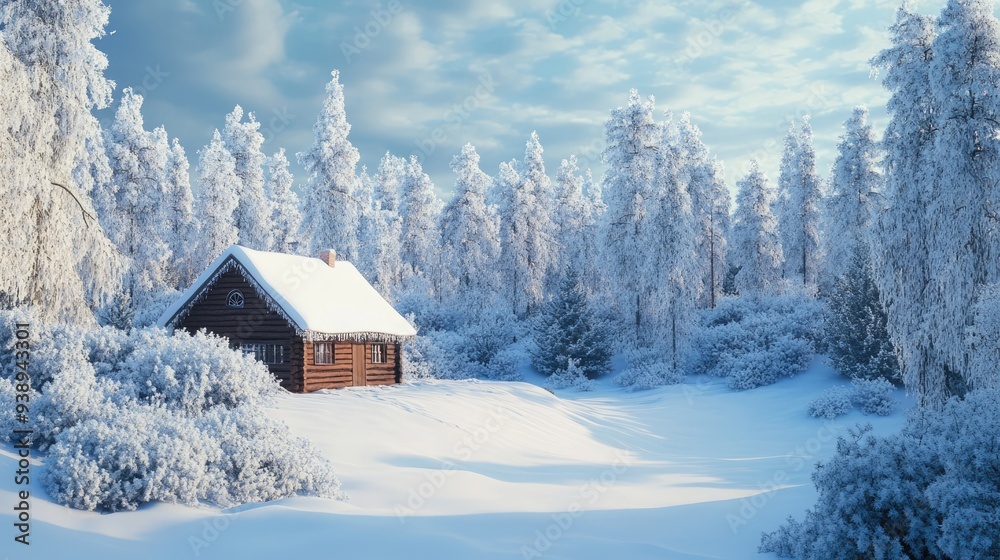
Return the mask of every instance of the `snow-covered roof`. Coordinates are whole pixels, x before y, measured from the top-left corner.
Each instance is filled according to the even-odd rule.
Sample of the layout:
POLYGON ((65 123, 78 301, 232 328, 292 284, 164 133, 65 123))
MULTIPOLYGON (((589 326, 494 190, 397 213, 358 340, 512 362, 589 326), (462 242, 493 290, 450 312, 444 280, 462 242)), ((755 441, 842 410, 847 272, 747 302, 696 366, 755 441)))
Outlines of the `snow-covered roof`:
POLYGON ((186 315, 194 304, 202 299, 221 276, 235 268, 253 285, 259 296, 296 328, 297 334, 309 340, 363 339, 400 340, 414 336, 417 332, 367 281, 349 261, 336 261, 334 268, 317 258, 251 250, 234 244, 215 260, 183 295, 162 314, 158 322, 159 326, 173 326, 186 315))

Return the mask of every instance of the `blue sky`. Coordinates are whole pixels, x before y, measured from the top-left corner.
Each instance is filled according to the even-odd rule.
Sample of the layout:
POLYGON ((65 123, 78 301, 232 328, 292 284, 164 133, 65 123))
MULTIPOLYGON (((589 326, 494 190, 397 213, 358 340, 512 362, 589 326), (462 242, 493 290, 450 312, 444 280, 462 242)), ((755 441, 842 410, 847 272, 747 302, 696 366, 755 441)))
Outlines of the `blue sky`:
MULTIPOLYGON (((543 143, 548 172, 553 176, 560 160, 574 153, 600 177, 603 124, 611 109, 626 102, 631 87, 656 98, 657 111, 690 112, 710 149, 724 161, 731 187, 753 155, 775 180, 782 139, 793 117, 811 113, 821 173, 828 173, 842 122, 857 103, 869 105, 879 131, 884 124, 885 93, 866 61, 886 44, 897 0, 720 1, 480 0, 470 1, 178 0, 151 2, 105 0, 112 8, 110 35, 97 43, 110 59, 108 74, 122 88, 130 86, 144 94, 147 129, 161 124, 186 147, 194 171, 198 151, 237 103, 262 121, 268 154, 283 146, 291 156, 310 147, 313 125, 332 69, 340 69, 353 142, 372 171, 384 152, 419 155, 441 194, 450 193, 454 181, 447 165, 463 144, 470 141, 480 151, 483 170, 492 175, 501 161, 522 157, 527 136, 536 129, 543 143)), ((944 1, 922 2, 921 11, 937 14, 944 1)), ((296 183, 306 180, 297 164, 296 183)))

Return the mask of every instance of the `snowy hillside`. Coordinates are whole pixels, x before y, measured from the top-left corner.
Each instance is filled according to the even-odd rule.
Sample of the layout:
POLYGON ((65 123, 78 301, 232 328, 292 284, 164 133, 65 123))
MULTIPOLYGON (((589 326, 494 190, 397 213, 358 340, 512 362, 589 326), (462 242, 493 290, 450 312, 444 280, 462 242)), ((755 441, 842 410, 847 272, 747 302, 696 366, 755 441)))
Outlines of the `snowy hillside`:
MULTIPOLYGON (((879 434, 895 431, 903 424, 903 411, 886 418, 864 416, 855 411, 831 423, 808 417, 807 403, 826 387, 847 382, 818 362, 805 374, 751 392, 732 392, 721 379, 692 378, 688 384, 630 393, 601 382, 595 392, 548 392, 533 384, 462 381, 423 381, 397 386, 347 389, 281 397, 268 412, 314 442, 333 463, 351 499, 343 502, 313 498, 295 498, 222 510, 161 504, 143 506, 136 512, 105 514, 78 511, 53 504, 33 480, 33 558, 260 558, 277 552, 305 557, 394 558, 417 552, 423 557, 452 558, 723 558, 754 558, 761 531, 771 530, 790 514, 799 515, 816 497, 809 478, 815 461, 833 456, 836 437, 858 422, 871 422, 879 434)), ((0 450, 0 469, 15 470, 15 460, 9 445, 0 450)), ((13 503, 12 484, 5 478, 0 487, 0 502, 13 503)))

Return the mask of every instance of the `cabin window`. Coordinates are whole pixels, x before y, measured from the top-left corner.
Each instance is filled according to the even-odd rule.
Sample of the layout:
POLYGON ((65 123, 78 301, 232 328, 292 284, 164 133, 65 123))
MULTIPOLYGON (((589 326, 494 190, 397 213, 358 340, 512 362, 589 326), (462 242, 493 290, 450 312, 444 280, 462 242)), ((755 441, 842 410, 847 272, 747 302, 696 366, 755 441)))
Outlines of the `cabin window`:
POLYGON ((386 362, 386 344, 371 344, 371 362, 374 364, 381 364, 386 362))
POLYGON ((229 292, 227 298, 227 306, 233 308, 243 308, 245 303, 245 298, 241 291, 234 289, 229 292))
POLYGON ((334 344, 331 342, 316 342, 314 345, 314 365, 327 365, 334 364, 334 344))
POLYGON ((255 343, 244 343, 239 346, 244 354, 252 355, 256 359, 266 364, 280 364, 285 363, 285 350, 283 344, 255 343))

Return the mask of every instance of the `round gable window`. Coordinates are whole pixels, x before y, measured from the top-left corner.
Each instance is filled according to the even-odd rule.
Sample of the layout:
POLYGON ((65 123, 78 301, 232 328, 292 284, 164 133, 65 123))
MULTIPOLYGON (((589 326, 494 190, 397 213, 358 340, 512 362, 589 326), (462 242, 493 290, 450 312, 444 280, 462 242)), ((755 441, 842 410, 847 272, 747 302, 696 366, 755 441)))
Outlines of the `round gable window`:
POLYGON ((227 303, 228 307, 235 308, 243 308, 245 301, 244 296, 240 290, 233 290, 228 293, 227 299, 227 303))

